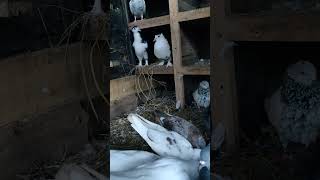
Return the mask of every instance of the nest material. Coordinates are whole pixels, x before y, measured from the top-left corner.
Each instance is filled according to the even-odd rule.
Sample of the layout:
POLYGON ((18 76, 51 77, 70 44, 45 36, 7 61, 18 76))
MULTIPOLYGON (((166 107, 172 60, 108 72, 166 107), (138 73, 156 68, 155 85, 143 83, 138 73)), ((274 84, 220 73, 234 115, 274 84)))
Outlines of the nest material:
MULTIPOLYGON (((151 121, 156 123, 153 116, 153 110, 157 109, 167 113, 181 117, 193 123, 204 134, 205 130, 203 121, 201 118, 202 109, 201 111, 194 106, 187 107, 178 111, 176 109, 176 103, 175 96, 174 92, 169 92, 171 93, 166 92, 166 95, 149 100, 142 104, 137 107, 136 113, 151 121)), ((112 120, 110 124, 110 134, 111 138, 110 139, 111 148, 118 149, 127 149, 146 150, 150 150, 150 147, 148 145, 132 127, 127 119, 127 114, 123 114, 122 117, 112 120)), ((208 135, 205 135, 205 139, 209 141, 208 135)))

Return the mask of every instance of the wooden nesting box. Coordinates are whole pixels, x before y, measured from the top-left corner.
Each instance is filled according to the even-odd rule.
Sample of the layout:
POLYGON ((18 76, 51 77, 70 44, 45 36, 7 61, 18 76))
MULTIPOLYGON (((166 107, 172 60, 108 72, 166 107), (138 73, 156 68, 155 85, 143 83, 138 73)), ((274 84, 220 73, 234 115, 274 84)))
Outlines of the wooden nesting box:
MULTIPOLYGON (((198 58, 200 49, 194 41, 186 31, 192 31, 192 28, 186 28, 183 23, 193 22, 192 26, 196 29, 197 25, 203 21, 207 21, 207 34, 206 39, 209 39, 209 30, 210 8, 208 3, 206 7, 197 6, 197 8, 191 8, 191 10, 184 11, 178 8, 183 7, 188 4, 192 7, 194 2, 190 1, 186 3, 179 0, 171 0, 167 2, 167 7, 154 5, 157 3, 156 2, 146 1, 147 7, 147 12, 153 12, 153 8, 158 9, 154 12, 167 12, 167 14, 157 13, 159 14, 154 13, 150 16, 143 20, 139 20, 136 22, 132 22, 132 17, 128 8, 128 27, 139 26, 142 30, 142 37, 146 31, 151 34, 147 40, 150 45, 154 37, 157 33, 166 32, 166 37, 171 45, 173 63, 173 67, 165 68, 156 68, 150 71, 148 67, 139 70, 138 73, 145 72, 156 74, 164 74, 173 75, 174 77, 176 96, 177 101, 181 102, 182 108, 185 104, 185 96, 184 75, 210 75, 210 68, 207 66, 186 66, 182 63, 184 58, 193 60, 198 58), (149 4, 155 3, 153 6, 152 4, 150 10, 148 6, 148 2, 149 4)), ((128 7, 128 2, 124 1, 124 4, 128 7)), ((193 36, 197 37, 196 33, 195 31, 193 36)), ((151 54, 153 54, 153 50, 151 50, 151 54)), ((208 47, 208 53, 209 51, 209 45, 208 47)))

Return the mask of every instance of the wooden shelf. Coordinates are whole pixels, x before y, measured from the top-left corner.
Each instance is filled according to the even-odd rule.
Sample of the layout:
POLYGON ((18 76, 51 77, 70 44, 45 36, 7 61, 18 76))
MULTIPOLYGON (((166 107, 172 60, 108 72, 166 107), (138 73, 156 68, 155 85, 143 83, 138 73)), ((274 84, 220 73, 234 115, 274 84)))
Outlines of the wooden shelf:
POLYGON ((202 8, 188 11, 183 12, 179 12, 178 15, 178 21, 181 22, 195 20, 197 19, 208 18, 210 17, 210 7, 204 7, 206 8, 202 8))
POLYGON ((180 70, 179 68, 179 72, 185 75, 210 75, 210 67, 209 67, 210 65, 206 66, 207 67, 203 66, 183 66, 180 70))
POLYGON ((167 67, 165 66, 167 65, 159 66, 155 64, 152 64, 148 66, 145 66, 137 68, 136 73, 137 74, 155 74, 159 75, 164 74, 174 74, 173 67, 167 67))
POLYGON ((137 26, 141 29, 144 29, 154 27, 166 25, 169 25, 170 23, 170 16, 168 15, 164 16, 162 16, 148 19, 138 20, 135 22, 130 22, 128 25, 129 29, 130 29, 135 26, 137 26))

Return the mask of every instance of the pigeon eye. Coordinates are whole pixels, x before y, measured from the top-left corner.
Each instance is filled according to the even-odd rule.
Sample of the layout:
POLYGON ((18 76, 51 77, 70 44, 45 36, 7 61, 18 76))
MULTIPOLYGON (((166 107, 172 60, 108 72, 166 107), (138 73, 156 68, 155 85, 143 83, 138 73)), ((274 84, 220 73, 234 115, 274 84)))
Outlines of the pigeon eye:
POLYGON ((304 75, 306 73, 303 72, 301 72, 299 73, 304 75))

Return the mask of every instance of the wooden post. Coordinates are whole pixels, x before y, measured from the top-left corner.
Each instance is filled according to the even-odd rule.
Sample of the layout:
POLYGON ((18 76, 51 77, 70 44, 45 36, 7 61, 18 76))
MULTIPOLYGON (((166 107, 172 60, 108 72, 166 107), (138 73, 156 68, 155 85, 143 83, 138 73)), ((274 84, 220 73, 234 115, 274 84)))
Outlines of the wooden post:
POLYGON ((181 44, 180 25, 178 19, 179 8, 178 4, 178 0, 170 0, 169 2, 170 22, 171 33, 172 45, 172 54, 174 70, 175 88, 176 94, 176 98, 177 102, 180 102, 181 106, 181 108, 183 108, 185 104, 184 90, 184 86, 183 75, 180 70, 181 68, 182 70, 182 61, 181 44))
POLYGON ((233 51, 233 47, 230 43, 226 43, 224 36, 225 21, 226 13, 226 1, 222 0, 215 0, 215 7, 211 7, 213 12, 214 10, 216 16, 215 16, 213 24, 212 39, 213 55, 212 72, 214 77, 211 81, 213 85, 213 102, 214 110, 212 113, 214 121, 213 124, 217 124, 218 122, 222 122, 226 129, 226 147, 228 152, 237 152, 238 145, 238 141, 237 102, 235 80, 235 74, 233 51))

